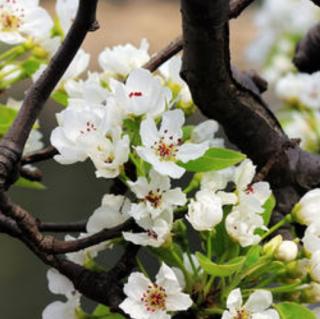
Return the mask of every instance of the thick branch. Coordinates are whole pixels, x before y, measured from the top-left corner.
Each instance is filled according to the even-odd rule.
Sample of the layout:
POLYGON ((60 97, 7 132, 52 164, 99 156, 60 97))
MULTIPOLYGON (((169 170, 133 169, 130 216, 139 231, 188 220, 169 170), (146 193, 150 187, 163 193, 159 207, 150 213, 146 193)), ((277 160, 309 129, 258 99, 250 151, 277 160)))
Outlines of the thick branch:
POLYGON ((86 232, 86 227, 87 221, 85 220, 86 221, 82 221, 70 223, 60 223, 46 222, 42 222, 38 221, 38 225, 39 231, 44 232, 52 232, 57 233, 61 232, 62 233, 77 232, 82 233, 86 232))
POLYGON ((228 6, 224 0, 209 1, 203 0, 182 0, 182 9, 184 40, 184 52, 182 74, 191 89, 194 101, 203 113, 210 118, 218 120, 222 125, 229 139, 261 167, 263 167, 269 159, 276 156, 277 160, 269 174, 268 178, 276 192, 281 189, 282 195, 284 190, 288 196, 280 196, 281 200, 279 204, 284 210, 288 210, 294 204, 300 193, 307 189, 318 185, 320 180, 320 158, 302 151, 296 144, 291 142, 282 130, 276 118, 259 96, 235 80, 231 69, 229 47, 228 24, 228 6))
POLYGON ((293 62, 300 72, 312 73, 320 70, 320 58, 319 60, 320 52, 320 23, 310 29, 304 37, 299 43, 297 47, 295 56, 293 62))
POLYGON ((8 186, 8 180, 13 173, 20 158, 25 144, 33 125, 47 100, 78 51, 86 35, 90 31, 95 30, 97 26, 96 15, 97 0, 81 0, 78 11, 73 24, 63 43, 50 62, 47 68, 35 84, 31 87, 26 96, 19 112, 13 124, 5 136, 0 143, 0 179, 0 190, 8 186))

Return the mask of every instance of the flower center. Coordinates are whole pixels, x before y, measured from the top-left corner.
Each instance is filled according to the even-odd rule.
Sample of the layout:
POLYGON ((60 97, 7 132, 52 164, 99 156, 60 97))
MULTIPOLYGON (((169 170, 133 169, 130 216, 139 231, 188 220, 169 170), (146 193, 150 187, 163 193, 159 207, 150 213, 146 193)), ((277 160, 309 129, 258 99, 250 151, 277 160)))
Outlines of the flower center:
POLYGON ((165 310, 166 308, 166 300, 167 296, 166 292, 164 288, 156 284, 152 284, 150 285, 149 285, 147 290, 142 294, 141 300, 144 304, 145 308, 148 312, 155 312, 161 310, 165 310))
POLYGON ((156 192, 150 191, 149 192, 145 197, 144 199, 152 204, 153 207, 156 208, 160 207, 162 198, 162 195, 160 193, 160 189, 156 189, 158 190, 156 192))
POLYGON ((89 121, 87 121, 85 125, 84 129, 80 130, 80 133, 83 134, 89 133, 95 131, 97 131, 97 129, 94 123, 93 123, 89 121))
POLYGON ((252 317, 251 313, 247 310, 244 308, 239 309, 241 310, 237 310, 236 315, 235 314, 234 319, 251 319, 252 317))
POLYGON ((246 190, 246 194, 249 194, 247 195, 252 194, 254 193, 254 189, 252 185, 248 185, 247 189, 246 190))
POLYGON ((24 16, 24 9, 16 5, 16 0, 6 0, 6 4, 4 4, 0 5, 0 26, 2 30, 7 32, 14 31, 18 30, 22 23, 24 16))
POLYGON ((182 139, 176 137, 172 135, 168 135, 168 130, 165 130, 163 136, 161 136, 159 140, 154 142, 154 145, 151 147, 160 158, 160 159, 165 160, 175 160, 176 155, 178 150, 182 143, 182 139))
POLYGON ((138 91, 134 91, 129 93, 129 98, 138 97, 139 97, 143 96, 142 92, 138 91))
POLYGON ((158 239, 158 235, 155 231, 151 230, 147 230, 147 234, 149 238, 156 240, 158 239))

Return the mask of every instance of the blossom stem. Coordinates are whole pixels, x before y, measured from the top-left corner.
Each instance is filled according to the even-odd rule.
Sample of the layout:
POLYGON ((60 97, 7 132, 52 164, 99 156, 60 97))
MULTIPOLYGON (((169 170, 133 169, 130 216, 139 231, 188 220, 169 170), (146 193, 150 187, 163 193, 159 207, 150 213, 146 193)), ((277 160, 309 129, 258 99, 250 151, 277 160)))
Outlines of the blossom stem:
POLYGON ((147 278, 151 278, 150 277, 142 263, 139 257, 134 258, 136 259, 136 262, 139 269, 147 278))
POLYGON ((290 223, 294 220, 293 219, 291 214, 288 214, 280 221, 269 229, 269 231, 264 234, 261 238, 261 240, 263 240, 265 239, 276 231, 283 226, 288 223, 290 223))
POLYGON ((1 66, 5 64, 9 60, 15 59, 15 58, 20 56, 26 52, 27 52, 27 47, 23 45, 18 45, 20 46, 16 46, 8 50, 0 55, 1 66))
POLYGON ((219 308, 208 308, 203 310, 203 314, 208 315, 213 315, 217 314, 218 315, 222 315, 224 311, 223 309, 219 308))
POLYGON ((170 249, 170 252, 173 258, 176 262, 179 267, 183 273, 186 281, 186 289, 188 292, 191 291, 191 278, 189 273, 186 269, 184 265, 182 260, 181 259, 173 249, 170 249))

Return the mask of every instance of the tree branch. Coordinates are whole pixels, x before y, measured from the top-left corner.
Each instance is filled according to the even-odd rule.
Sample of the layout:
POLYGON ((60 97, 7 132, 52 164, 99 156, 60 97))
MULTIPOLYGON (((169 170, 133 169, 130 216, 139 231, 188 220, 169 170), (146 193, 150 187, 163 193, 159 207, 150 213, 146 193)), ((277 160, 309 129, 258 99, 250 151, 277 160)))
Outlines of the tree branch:
POLYGON ((285 135, 280 125, 261 97, 236 80, 231 69, 229 47, 228 14, 228 4, 223 0, 210 1, 202 0, 182 0, 182 9, 184 40, 184 50, 182 74, 190 87, 195 103, 206 116, 217 120, 223 127, 230 141, 236 145, 256 163, 261 168, 267 163, 269 159, 277 155, 277 160, 270 171, 268 178, 278 198, 281 210, 288 212, 304 191, 319 184, 320 178, 320 158, 303 151, 285 135))
POLYGON ((46 69, 33 86, 29 89, 18 114, 13 124, 5 136, 0 142, 0 190, 6 189, 13 181, 17 174, 16 167, 21 156, 25 144, 33 125, 47 100, 78 51, 87 33, 97 28, 96 15, 97 0, 81 0, 79 4, 79 8, 73 24, 64 41, 58 51, 54 56, 46 69))
POLYGON ((320 23, 310 29, 301 41, 298 43, 293 61, 298 70, 302 72, 311 73, 315 72, 320 70, 320 58, 319 60, 320 52, 320 23))
POLYGON ((60 223, 46 222, 42 222, 38 220, 38 227, 39 231, 44 232, 53 232, 58 233, 73 232, 77 232, 81 233, 82 232, 86 232, 86 227, 87 221, 82 221, 70 223, 60 223))

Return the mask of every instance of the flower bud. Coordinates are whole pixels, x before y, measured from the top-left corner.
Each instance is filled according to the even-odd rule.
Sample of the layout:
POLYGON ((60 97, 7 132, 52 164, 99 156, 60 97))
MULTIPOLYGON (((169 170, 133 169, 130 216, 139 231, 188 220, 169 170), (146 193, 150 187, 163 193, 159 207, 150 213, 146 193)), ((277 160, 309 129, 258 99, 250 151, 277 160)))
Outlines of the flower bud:
POLYGON ((285 240, 279 245, 275 252, 275 258, 279 260, 284 262, 288 262, 292 261, 296 259, 298 254, 298 248, 297 244, 293 241, 285 240))
POLYGON ((262 249, 263 254, 271 256, 274 255, 277 250, 283 241, 282 237, 283 236, 279 235, 273 238, 263 246, 263 251, 262 249))
POLYGON ((320 251, 316 251, 312 256, 310 262, 310 275, 313 280, 319 283, 320 283, 320 251))
POLYGON ((318 188, 310 191, 305 194, 295 206, 293 210, 293 215, 296 221, 301 224, 305 225, 309 225, 317 220, 317 219, 319 215, 320 197, 320 189, 318 188))

